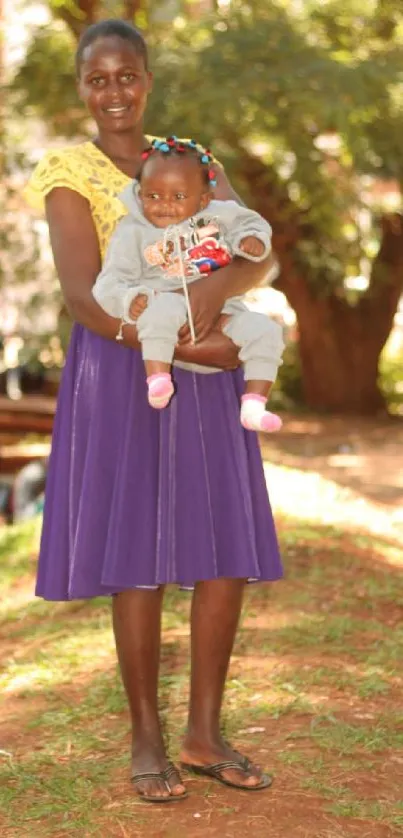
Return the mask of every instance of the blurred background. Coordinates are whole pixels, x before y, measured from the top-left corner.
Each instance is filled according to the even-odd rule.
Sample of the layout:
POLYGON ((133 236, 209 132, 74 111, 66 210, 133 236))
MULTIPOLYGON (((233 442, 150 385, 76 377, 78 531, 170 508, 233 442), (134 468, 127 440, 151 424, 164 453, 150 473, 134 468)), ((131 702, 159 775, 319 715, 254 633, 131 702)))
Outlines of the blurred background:
POLYGON ((396 418, 403 416, 403 304, 403 217, 401 213, 401 186, 403 179, 403 11, 400 0, 253 0, 127 0, 120 2, 97 0, 29 2, 22 0, 0 0, 3 35, 0 58, 0 76, 5 93, 0 112, 1 157, 0 354, 0 471, 9 473, 26 455, 14 449, 7 460, 5 446, 22 442, 37 445, 26 456, 42 452, 51 421, 70 328, 52 263, 45 220, 29 212, 20 193, 32 169, 47 148, 75 143, 92 136, 93 128, 80 106, 75 89, 73 54, 79 35, 88 24, 105 17, 122 17, 135 22, 150 42, 155 84, 146 116, 149 133, 194 136, 214 150, 245 202, 263 215, 272 225, 277 266, 268 285, 248 295, 250 306, 266 312, 283 322, 288 344, 271 404, 277 409, 296 415, 396 418))
MULTIPOLYGON (((0 81, 3 95, 0 101, 0 509, 0 833, 3 838, 116 838, 187 838, 227 836, 245 838, 397 838, 403 834, 403 738, 402 693, 403 622, 403 305, 403 0, 1 0, 0 81), (193 782, 189 801, 167 813, 139 804, 128 785, 127 758, 130 748, 126 702, 117 672, 109 599, 50 604, 34 596, 42 506, 56 397, 70 330, 51 259, 46 222, 25 207, 21 190, 44 150, 92 138, 94 129, 79 105, 75 89, 73 58, 78 36, 87 24, 111 15, 134 21, 148 37, 155 82, 147 113, 148 132, 194 137, 213 148, 242 198, 271 222, 277 266, 268 284, 249 295, 249 304, 283 322, 288 346, 270 404, 285 420, 282 431, 260 440, 265 473, 285 567, 285 583, 249 586, 227 685, 224 733, 241 750, 275 773, 274 791, 257 799, 193 782)), ((187 722, 190 596, 171 589, 165 599, 160 687, 162 721, 174 759, 187 722)))

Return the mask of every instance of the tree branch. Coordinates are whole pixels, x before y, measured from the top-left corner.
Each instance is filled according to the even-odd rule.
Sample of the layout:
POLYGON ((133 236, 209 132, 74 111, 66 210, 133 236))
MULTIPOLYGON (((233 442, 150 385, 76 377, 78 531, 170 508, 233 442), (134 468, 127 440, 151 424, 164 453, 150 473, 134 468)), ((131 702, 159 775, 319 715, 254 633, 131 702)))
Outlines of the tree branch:
MULTIPOLYGON (((84 29, 102 18, 102 13, 103 9, 100 0, 77 0, 75 5, 77 12, 73 11, 71 3, 53 6, 54 15, 65 22, 77 40, 79 39, 84 29)), ((136 16, 139 12, 147 13, 148 0, 123 0, 121 18, 134 23, 136 16)))
MULTIPOLYGON (((303 265, 297 265, 295 257, 297 245, 308 233, 304 215, 295 205, 289 196, 286 188, 273 167, 266 165, 258 158, 248 153, 244 148, 239 147, 237 171, 247 184, 253 199, 254 209, 258 212, 270 223, 273 233, 272 239, 273 249, 279 261, 280 274, 273 284, 275 288, 283 292, 293 308, 297 308, 297 299, 299 306, 304 299, 308 307, 314 299, 314 294, 311 288, 303 265)), ((312 229, 308 235, 314 235, 312 229)))
POLYGON ((389 215, 385 215, 381 220, 382 237, 378 253, 372 264, 369 288, 359 302, 362 317, 370 324, 373 331, 378 332, 385 342, 393 325, 394 318, 403 290, 403 216, 397 212, 389 215))
POLYGON ((71 3, 53 6, 53 11, 55 16, 63 20, 70 29, 78 41, 84 29, 91 24, 96 22, 99 18, 100 5, 99 0, 77 0, 76 4, 77 12, 72 11, 71 3))
POLYGON ((147 0, 124 0, 122 17, 127 20, 131 22, 135 22, 137 13, 140 12, 147 12, 147 0))

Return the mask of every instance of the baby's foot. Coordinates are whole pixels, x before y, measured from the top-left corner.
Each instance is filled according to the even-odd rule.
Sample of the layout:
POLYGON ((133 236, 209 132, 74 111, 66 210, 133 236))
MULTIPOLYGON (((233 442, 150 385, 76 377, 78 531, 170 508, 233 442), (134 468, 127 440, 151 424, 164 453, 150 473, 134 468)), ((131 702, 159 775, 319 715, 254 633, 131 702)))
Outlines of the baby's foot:
POLYGON ((248 393, 243 396, 241 400, 242 404, 240 417, 242 426, 246 429, 256 431, 271 432, 278 431, 282 425, 282 421, 279 416, 265 410, 266 398, 257 394, 248 393))
POLYGON ((168 373, 157 373, 147 377, 148 393, 148 401, 151 407, 158 409, 164 409, 169 403, 174 391, 171 375, 168 373))

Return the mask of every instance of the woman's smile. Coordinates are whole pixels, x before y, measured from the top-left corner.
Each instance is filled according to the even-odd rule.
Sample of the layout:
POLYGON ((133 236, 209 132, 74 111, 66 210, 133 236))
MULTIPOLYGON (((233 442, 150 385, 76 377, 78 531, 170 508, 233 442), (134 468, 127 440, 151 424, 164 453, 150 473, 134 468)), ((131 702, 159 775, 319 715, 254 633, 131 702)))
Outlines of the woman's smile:
POLYGON ((115 105, 111 106, 103 107, 103 111, 107 114, 115 118, 124 116, 132 109, 131 105, 115 105))
POLYGON ((84 50, 79 82, 79 90, 80 96, 87 106, 90 113, 97 122, 103 122, 107 119, 111 126, 127 127, 129 119, 136 123, 142 119, 151 85, 152 75, 145 69, 144 60, 129 44, 121 39, 111 38, 95 41, 84 50))

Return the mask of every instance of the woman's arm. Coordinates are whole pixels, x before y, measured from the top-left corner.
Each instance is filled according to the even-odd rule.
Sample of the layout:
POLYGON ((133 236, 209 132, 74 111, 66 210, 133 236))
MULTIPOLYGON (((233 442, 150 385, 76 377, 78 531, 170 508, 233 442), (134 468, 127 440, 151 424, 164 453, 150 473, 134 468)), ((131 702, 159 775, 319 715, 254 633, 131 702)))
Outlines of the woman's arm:
MULTIPOLYGON (((239 256, 235 256, 230 264, 194 282, 189 285, 189 296, 192 310, 195 329, 198 341, 203 341, 217 322, 223 307, 227 299, 234 296, 241 296, 249 290, 261 284, 266 278, 275 263, 274 257, 270 253, 265 260, 258 262, 252 262, 239 256)), ((217 185, 214 189, 214 195, 217 200, 234 200, 243 205, 242 201, 230 184, 224 170, 219 164, 215 164, 215 169, 217 185)), ((189 343, 190 339, 189 327, 185 325, 180 333, 181 345, 189 343)))
MULTIPOLYGON (((54 260, 66 306, 72 319, 99 335, 112 340, 116 338, 121 321, 106 314, 92 296, 92 287, 101 268, 101 261, 98 238, 88 202, 85 198, 73 190, 63 187, 57 187, 52 190, 46 200, 46 211, 54 260)), ((226 369, 238 366, 237 350, 229 339, 217 331, 210 339, 200 343, 197 347, 185 346, 178 348, 175 354, 178 360, 187 361, 209 366, 218 366, 226 369)), ((140 347, 135 326, 127 324, 123 327, 124 345, 136 349, 140 347)))
MULTIPOLYGON (((98 238, 88 202, 84 197, 69 188, 59 187, 52 190, 46 199, 46 214, 49 227, 50 239, 54 260, 66 306, 73 320, 105 338, 114 339, 118 333, 120 321, 107 315, 92 296, 92 287, 101 268, 101 261, 98 238)), ((135 327, 128 326, 125 330, 125 344, 137 348, 139 347, 135 327)))
MULTIPOLYGON (((226 287, 225 298, 241 295, 257 285, 261 284, 276 264, 275 258, 271 252, 264 261, 257 263, 252 263, 248 260, 240 259, 236 257, 232 264, 216 272, 215 277, 226 287), (254 266, 261 270, 244 270, 254 266), (230 270, 234 266, 234 272, 230 270)), ((220 164, 215 164, 215 168, 217 184, 214 190, 214 195, 217 200, 233 200, 242 206, 246 205, 232 187, 223 168, 220 164)))

